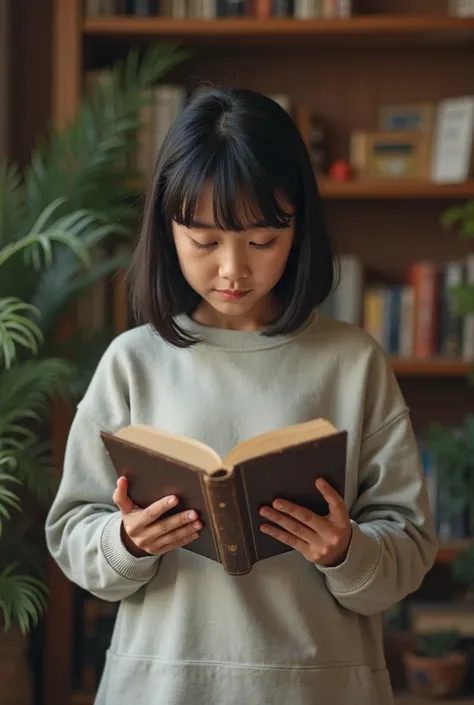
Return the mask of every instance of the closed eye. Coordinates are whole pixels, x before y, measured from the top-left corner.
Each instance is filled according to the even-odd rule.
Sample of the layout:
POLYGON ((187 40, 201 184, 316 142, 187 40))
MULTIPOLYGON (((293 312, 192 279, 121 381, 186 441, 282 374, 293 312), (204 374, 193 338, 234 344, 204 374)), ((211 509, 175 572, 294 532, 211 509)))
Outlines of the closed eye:
POLYGON ((208 249, 212 248, 218 244, 216 242, 208 243, 204 244, 200 243, 192 238, 190 238, 191 244, 196 248, 202 250, 208 249))
POLYGON ((250 242, 250 244, 254 247, 258 249, 263 249, 272 247, 275 243, 278 237, 274 237, 273 239, 265 243, 260 243, 250 242))

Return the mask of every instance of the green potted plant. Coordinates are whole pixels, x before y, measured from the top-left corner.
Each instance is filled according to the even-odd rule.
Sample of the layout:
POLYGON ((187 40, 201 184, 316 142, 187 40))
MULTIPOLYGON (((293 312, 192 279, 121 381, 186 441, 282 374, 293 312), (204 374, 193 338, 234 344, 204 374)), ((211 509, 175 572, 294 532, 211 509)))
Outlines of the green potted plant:
POLYGON ((451 565, 451 571, 454 581, 463 587, 465 590, 464 600, 470 605, 474 605, 474 545, 471 544, 457 555, 454 559, 451 565))
POLYGON ((26 657, 27 633, 37 624, 48 604, 43 572, 44 550, 42 523, 56 486, 49 445, 48 414, 52 397, 81 394, 103 349, 115 332, 104 331, 91 341, 75 336, 73 341, 58 341, 58 323, 80 297, 98 281, 124 264, 124 258, 110 256, 96 265, 93 254, 97 247, 130 235, 136 222, 136 190, 133 183, 137 175, 127 164, 137 145, 141 110, 147 99, 147 89, 188 55, 173 45, 163 44, 151 48, 143 55, 134 52, 114 67, 107 82, 97 85, 93 93, 85 99, 73 121, 63 130, 52 130, 47 141, 38 147, 23 175, 13 166, 0 166, 0 581, 0 702, 29 703, 26 657), (17 687, 15 696, 7 687, 17 687))
MULTIPOLYGON (((37 622, 46 605, 46 587, 37 569, 38 557, 28 539, 31 520, 28 500, 49 500, 53 487, 53 478, 46 446, 41 438, 41 427, 52 395, 64 393, 67 381, 73 373, 74 366, 60 358, 49 357, 37 358, 43 337, 38 322, 39 310, 17 297, 0 297, 0 608, 0 625, 9 636, 0 639, 0 678, 2 685, 0 701, 5 697, 16 702, 11 689, 29 696, 30 682, 24 659, 17 656, 25 652, 25 642, 19 637, 37 622), (13 515, 23 510, 18 519, 12 527, 13 515)), ((26 276, 31 268, 42 269, 51 265, 53 245, 61 244, 64 252, 69 252, 87 266, 87 252, 78 236, 84 225, 101 227, 90 213, 78 211, 75 218, 55 218, 59 203, 54 203, 42 213, 29 232, 16 241, 0 247, 0 279, 15 258, 21 254, 26 276)))
MULTIPOLYGON (((441 221, 442 226, 447 230, 454 230, 461 239, 469 239, 474 237, 474 201, 469 201, 459 206, 454 206, 448 209, 442 214, 441 221)), ((466 282, 451 289, 451 293, 455 304, 457 313, 463 316, 474 315, 474 282, 466 282)), ((470 379, 474 384, 474 363, 470 375, 470 379)))
POLYGON ((405 651, 404 658, 407 685, 410 692, 416 696, 441 698, 458 695, 462 690, 466 678, 468 667, 468 654, 459 648, 461 637, 456 631, 440 631, 422 635, 416 638, 413 649, 405 651))
POLYGON ((441 497, 448 509, 455 513, 467 512, 468 520, 469 536, 474 536, 474 415, 468 415, 460 427, 448 427, 438 423, 434 423, 429 427, 427 435, 429 446, 433 454, 437 470, 437 480, 442 490, 441 497))

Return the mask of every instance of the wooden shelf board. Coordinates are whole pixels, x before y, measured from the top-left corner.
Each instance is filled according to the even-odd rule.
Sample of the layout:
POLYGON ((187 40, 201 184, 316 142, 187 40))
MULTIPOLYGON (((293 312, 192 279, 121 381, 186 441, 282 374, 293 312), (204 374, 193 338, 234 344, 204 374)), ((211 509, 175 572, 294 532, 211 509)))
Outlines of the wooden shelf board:
POLYGON ((451 541, 441 542, 438 551, 436 559, 436 563, 441 564, 449 564, 455 559, 457 555, 467 548, 471 542, 467 539, 460 539, 451 541))
POLYGON ((125 39, 141 37, 157 37, 180 40, 190 43, 212 45, 232 42, 261 44, 262 41, 279 46, 284 42, 300 46, 302 41, 313 46, 324 45, 334 47, 338 39, 345 45, 353 41, 367 47, 367 41, 384 45, 392 40, 398 44, 441 43, 458 45, 463 42, 472 42, 474 35, 474 18, 461 18, 442 15, 428 14, 398 15, 376 14, 355 16, 347 19, 329 19, 301 20, 290 18, 272 18, 264 20, 253 18, 221 18, 209 20, 187 19, 170 19, 159 17, 131 17, 125 16, 84 18, 83 31, 85 35, 112 36, 125 39))
MULTIPOLYGON (((474 198, 474 179, 458 184, 436 184, 432 182, 419 180, 394 181, 358 180, 339 182, 324 176, 317 177, 319 189, 322 197, 327 200, 359 199, 363 200, 382 199, 461 199, 474 198)), ((140 192, 146 188, 146 183, 139 180, 128 183, 128 187, 140 192)))
POLYGON ((435 358, 426 360, 424 359, 413 359, 391 358, 393 369, 398 376, 409 377, 424 377, 461 378, 468 375, 471 365, 467 362, 454 359, 435 358))
POLYGON ((402 693, 404 694, 399 694, 395 693, 395 705, 474 705, 474 696, 463 696, 459 698, 451 699, 430 699, 417 697, 413 695, 402 693))
POLYGON ((318 183, 322 197, 329 199, 455 199, 474 198, 474 180, 453 184, 440 184, 423 180, 395 180, 391 181, 383 180, 356 179, 344 182, 340 182, 324 176, 318 178, 318 183))

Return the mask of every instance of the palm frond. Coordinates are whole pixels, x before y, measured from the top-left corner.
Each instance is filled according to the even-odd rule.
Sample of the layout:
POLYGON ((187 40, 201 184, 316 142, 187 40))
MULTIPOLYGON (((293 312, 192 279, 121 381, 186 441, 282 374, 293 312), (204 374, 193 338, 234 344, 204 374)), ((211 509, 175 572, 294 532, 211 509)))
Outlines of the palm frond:
POLYGON ((15 463, 10 462, 14 459, 10 456, 4 453, 2 458, 2 453, 0 450, 0 465, 5 464, 7 465, 10 471, 9 473, 0 472, 0 538, 3 531, 3 520, 10 520, 10 509, 12 508, 18 511, 20 510, 19 497, 8 486, 9 484, 16 483, 20 483, 20 480, 11 473, 11 468, 15 467, 15 463))
POLYGON ((2 391, 0 406, 0 438, 21 434, 24 439, 31 438, 31 430, 25 425, 20 424, 27 419, 31 419, 36 421, 45 420, 48 416, 50 409, 50 399, 55 395, 64 396, 68 381, 73 373, 74 369, 73 365, 65 360, 57 358, 45 358, 28 360, 14 365, 9 369, 0 370, 0 387, 2 391))
POLYGON ((46 442, 40 442, 36 439, 22 444, 21 448, 16 454, 16 462, 11 472, 10 476, 23 485, 32 497, 40 506, 48 507, 53 498, 58 486, 58 479, 52 464, 50 444, 46 442))
MULTIPOLYGON (((96 282, 121 268, 127 264, 127 258, 122 255, 117 255, 97 263, 91 255, 91 266, 85 271, 80 269, 76 259, 66 251, 61 251, 50 268, 43 271, 36 290, 32 298, 33 305, 41 312, 41 328, 47 343, 56 325, 59 318, 67 309, 72 300, 76 298, 96 282)), ((47 345, 43 352, 51 354, 51 347, 47 345)))
POLYGON ((18 623, 21 631, 24 635, 37 625, 46 608, 48 591, 44 583, 40 580, 30 576, 16 573, 18 565, 14 563, 6 567, 0 574, 0 614, 3 618, 4 628, 7 632, 13 622, 18 623))
POLYGON ((0 298, 0 360, 8 370, 16 357, 18 345, 28 349, 36 355, 39 345, 42 341, 42 334, 40 329, 36 323, 29 317, 32 314, 38 316, 38 309, 31 304, 27 304, 20 300, 14 297, 0 298))
MULTIPOLYGON (((63 219, 57 220, 48 226, 48 222, 63 203, 63 199, 58 199, 49 204, 40 214, 27 234, 21 238, 3 247, 0 251, 0 266, 4 265, 10 258, 20 251, 24 251, 25 255, 38 271, 44 263, 48 267, 52 262, 53 243, 66 245, 86 267, 89 263, 87 249, 76 235, 81 233, 83 226, 82 222, 71 224, 70 228, 62 227, 63 219)), ((89 219, 93 219, 93 215, 87 215, 89 219)))
POLYGON ((114 209, 117 215, 117 205, 122 205, 122 213, 119 219, 134 219, 136 214, 123 199, 128 192, 123 184, 135 174, 127 164, 127 155, 135 152, 140 124, 140 110, 147 102, 146 90, 171 69, 189 56, 189 51, 175 45, 163 43, 150 48, 141 59, 138 51, 131 52, 126 61, 117 63, 110 71, 110 80, 97 84, 89 98, 85 99, 73 120, 65 130, 52 132, 51 140, 47 147, 37 149, 25 177, 26 200, 30 221, 50 203, 59 196, 66 197, 69 210, 74 210, 86 203, 91 209, 109 213, 114 209))

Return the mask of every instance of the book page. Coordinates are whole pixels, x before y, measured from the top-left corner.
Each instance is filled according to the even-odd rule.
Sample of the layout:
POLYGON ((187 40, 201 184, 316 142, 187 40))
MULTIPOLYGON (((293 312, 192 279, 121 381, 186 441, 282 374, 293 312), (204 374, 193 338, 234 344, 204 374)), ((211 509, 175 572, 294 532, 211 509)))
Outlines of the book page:
POLYGON ((125 427, 114 433, 117 437, 161 454, 210 473, 214 473, 222 467, 222 461, 219 455, 211 448, 205 444, 194 439, 176 434, 172 434, 150 426, 137 424, 125 427))
POLYGON ((229 469, 243 461, 283 449, 289 446, 296 445, 314 439, 336 434, 338 431, 330 422, 324 419, 316 419, 311 421, 302 423, 261 434, 242 443, 235 447, 226 457, 224 463, 225 467, 229 469))

